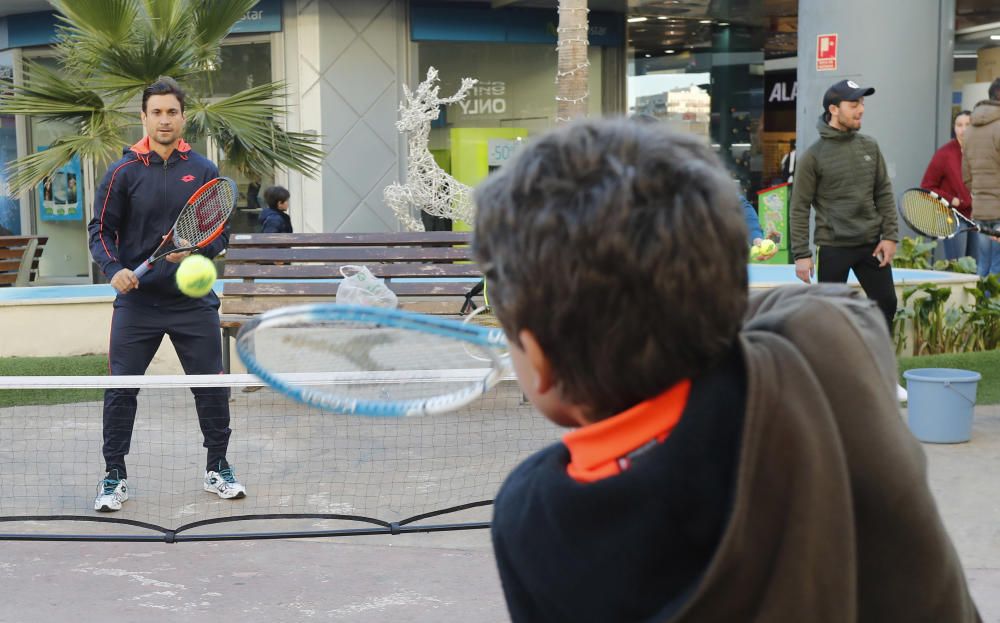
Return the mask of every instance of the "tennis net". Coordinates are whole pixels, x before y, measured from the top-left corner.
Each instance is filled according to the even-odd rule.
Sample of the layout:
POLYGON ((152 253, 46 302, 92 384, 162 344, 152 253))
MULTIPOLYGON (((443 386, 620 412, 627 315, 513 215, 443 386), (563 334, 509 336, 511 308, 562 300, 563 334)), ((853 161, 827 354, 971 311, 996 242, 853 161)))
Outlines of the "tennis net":
POLYGON ((480 528, 488 526, 491 501, 504 477, 526 456, 558 439, 561 432, 525 402, 515 382, 505 381, 481 399, 454 413, 414 418, 377 418, 339 415, 303 406, 267 388, 254 375, 83 377, 0 377, 0 540, 136 540, 171 541, 330 536, 480 528), (130 498, 117 513, 97 513, 92 509, 97 486, 105 471, 101 454, 103 391, 114 388, 139 388, 137 414, 127 461, 130 498), (222 387, 228 388, 232 433, 227 456, 249 493, 243 500, 223 500, 203 490, 205 451, 191 388, 222 387))

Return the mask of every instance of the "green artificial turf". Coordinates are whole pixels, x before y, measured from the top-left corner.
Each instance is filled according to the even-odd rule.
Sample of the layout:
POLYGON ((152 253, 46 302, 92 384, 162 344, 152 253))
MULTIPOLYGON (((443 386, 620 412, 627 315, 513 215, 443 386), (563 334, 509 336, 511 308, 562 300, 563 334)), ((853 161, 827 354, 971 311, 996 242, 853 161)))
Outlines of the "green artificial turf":
MULTIPOLYGON (((22 357, 0 358, 0 376, 106 376, 108 371, 107 355, 84 355, 71 357, 22 357)), ((14 389, 0 389, 0 407, 28 405, 43 405, 102 400, 104 390, 96 389, 37 390, 14 389)))
POLYGON ((977 388, 977 404, 983 405, 1000 403, 1000 350, 964 353, 932 355, 916 357, 899 357, 900 381, 905 386, 902 377, 902 371, 918 368, 952 368, 968 370, 979 372, 982 376, 977 388))

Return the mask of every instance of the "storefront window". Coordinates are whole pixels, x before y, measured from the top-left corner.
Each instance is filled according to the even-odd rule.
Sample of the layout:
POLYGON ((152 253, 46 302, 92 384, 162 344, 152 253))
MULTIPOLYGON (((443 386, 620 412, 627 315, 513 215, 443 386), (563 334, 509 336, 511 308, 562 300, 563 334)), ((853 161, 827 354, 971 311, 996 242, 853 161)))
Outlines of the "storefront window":
MULTIPOLYGON (((221 47, 219 66, 196 84, 199 92, 208 94, 213 98, 227 97, 246 89, 273 81, 271 58, 271 43, 265 40, 249 40, 232 39, 221 47)), ((263 190, 274 183, 274 174, 272 170, 258 172, 257 176, 249 176, 227 167, 223 152, 203 140, 191 143, 195 149, 216 161, 224 175, 230 176, 236 181, 240 191, 240 199, 231 221, 231 232, 243 233, 256 231, 260 209, 263 204, 263 190)))
MULTIPOLYGON (((451 96, 459 89, 462 78, 473 77, 479 81, 464 100, 446 107, 432 126, 429 147, 439 165, 459 181, 472 186, 498 167, 515 151, 521 140, 555 125, 557 53, 553 45, 462 42, 424 42, 419 45, 419 72, 410 87, 425 79, 429 67, 438 69, 440 80, 440 98, 451 96)), ((588 53, 590 62, 588 110, 591 116, 602 115, 602 47, 591 46, 588 53)))
POLYGON ((253 41, 249 42, 233 43, 228 42, 221 47, 219 65, 198 82, 198 92, 209 94, 213 97, 227 97, 245 89, 272 81, 271 54, 271 44, 267 41, 253 41))
MULTIPOLYGON (((26 232, 27 227, 22 227, 20 212, 20 202, 18 198, 10 194, 5 170, 6 164, 17 157, 15 119, 14 115, 0 115, 0 235, 18 235, 26 232)), ((0 52, 0 90, 8 91, 13 83, 14 60, 12 51, 0 52)))
POLYGON ((627 105, 630 113, 653 115, 677 130, 694 133, 716 148, 747 196, 753 200, 756 191, 770 184, 763 167, 762 128, 764 105, 764 29, 752 23, 744 23, 702 15, 680 17, 653 13, 629 15, 628 23, 629 53, 627 87, 627 105))

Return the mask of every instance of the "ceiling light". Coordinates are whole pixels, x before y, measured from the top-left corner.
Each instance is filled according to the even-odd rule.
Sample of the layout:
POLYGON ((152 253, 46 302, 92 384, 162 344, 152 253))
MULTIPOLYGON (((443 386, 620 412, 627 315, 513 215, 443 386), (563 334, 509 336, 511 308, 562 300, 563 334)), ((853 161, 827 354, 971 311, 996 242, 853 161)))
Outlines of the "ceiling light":
POLYGON ((631 17, 627 19, 627 22, 631 23, 635 23, 647 21, 648 18, 644 16, 640 16, 638 17, 631 17))
POLYGON ((668 54, 672 54, 676 53, 676 50, 670 49, 669 50, 665 50, 665 53, 668 54))
POLYGON ((713 20, 709 19, 702 19, 704 20, 700 20, 699 23, 704 24, 709 24, 713 23, 713 20))
POLYGON ((730 25, 728 22, 721 22, 718 24, 722 27, 726 27, 730 25))
POLYGON ((645 58, 651 58, 651 54, 647 54, 649 53, 645 54, 645 58))
POLYGON ((658 16, 657 19, 660 20, 664 20, 669 19, 665 16, 658 16))
POLYGON ((991 35, 990 38, 992 40, 1000 40, 1000 35, 991 35))

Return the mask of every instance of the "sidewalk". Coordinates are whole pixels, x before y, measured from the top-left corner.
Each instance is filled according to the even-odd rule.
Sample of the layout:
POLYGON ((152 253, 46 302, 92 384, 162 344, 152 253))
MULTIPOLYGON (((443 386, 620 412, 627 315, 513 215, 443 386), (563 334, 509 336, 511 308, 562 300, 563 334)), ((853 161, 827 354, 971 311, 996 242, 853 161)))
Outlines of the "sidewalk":
MULTIPOLYGON (((86 623, 109 620, 157 623, 177 620, 218 623, 318 621, 449 623, 497 623, 508 621, 486 531, 330 539, 159 545, 0 542, 0 582, 4 596, 0 611, 0 623, 71 620, 86 623)), ((1000 622, 1000 406, 978 407, 973 442, 956 445, 926 445, 932 488, 966 569, 973 593, 986 623, 1000 622)))
POLYGON ((943 518, 964 565, 971 589, 985 623, 1000 623, 1000 405, 976 407, 973 441, 967 444, 945 445, 925 444, 931 485, 943 518))

